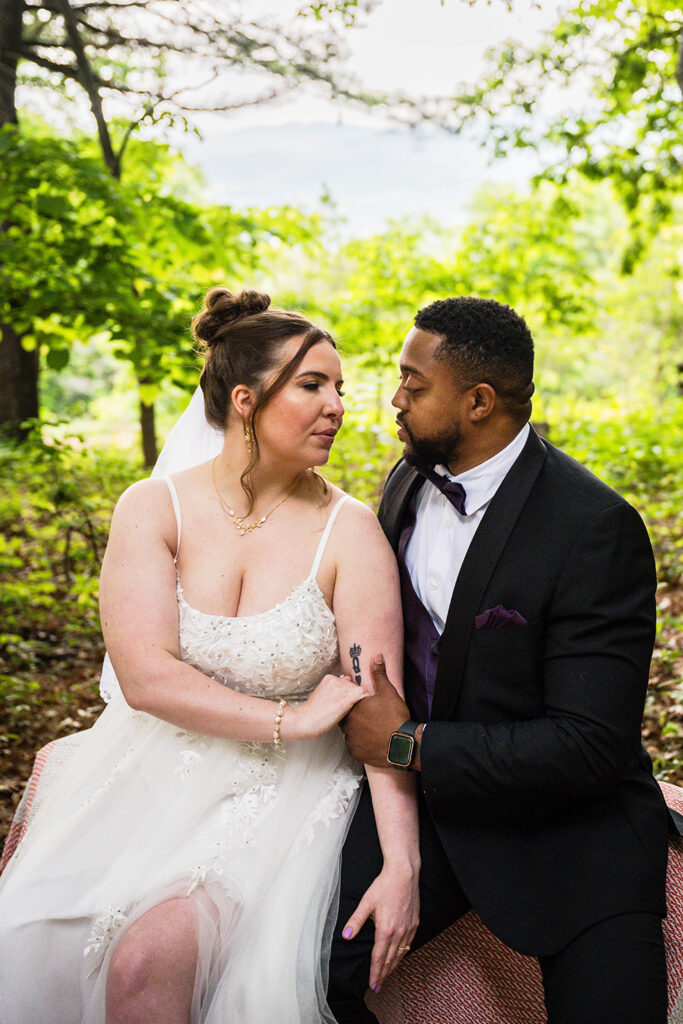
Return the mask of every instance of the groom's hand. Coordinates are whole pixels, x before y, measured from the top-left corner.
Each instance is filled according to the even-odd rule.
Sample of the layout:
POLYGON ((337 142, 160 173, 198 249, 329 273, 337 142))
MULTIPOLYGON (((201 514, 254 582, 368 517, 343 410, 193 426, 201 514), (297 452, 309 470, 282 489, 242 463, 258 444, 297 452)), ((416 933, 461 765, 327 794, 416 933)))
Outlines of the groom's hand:
POLYGON ((347 747, 353 756, 364 763, 380 767, 388 767, 387 754, 391 734, 410 718, 408 707, 388 678, 383 657, 380 655, 375 658, 371 667, 374 689, 374 693, 356 704, 341 723, 347 747))

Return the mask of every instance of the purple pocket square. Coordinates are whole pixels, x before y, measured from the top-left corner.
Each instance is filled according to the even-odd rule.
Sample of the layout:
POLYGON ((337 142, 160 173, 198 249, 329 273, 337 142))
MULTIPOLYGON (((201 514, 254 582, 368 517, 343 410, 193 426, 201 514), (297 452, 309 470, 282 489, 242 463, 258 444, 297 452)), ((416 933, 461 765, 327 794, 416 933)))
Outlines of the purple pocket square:
POLYGON ((498 629, 509 625, 522 626, 528 625, 528 621, 520 613, 515 610, 508 610, 499 604, 492 608, 487 610, 475 617, 475 629, 498 629))

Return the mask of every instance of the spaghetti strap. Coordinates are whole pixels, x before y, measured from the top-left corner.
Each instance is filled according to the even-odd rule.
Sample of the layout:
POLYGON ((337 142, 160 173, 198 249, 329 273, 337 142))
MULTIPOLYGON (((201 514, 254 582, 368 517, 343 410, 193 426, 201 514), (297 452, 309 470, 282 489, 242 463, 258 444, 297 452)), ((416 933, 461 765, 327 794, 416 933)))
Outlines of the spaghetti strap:
POLYGON ((350 495, 345 494, 335 505, 328 519, 317 549, 309 578, 315 578, 317 574, 332 527, 336 517, 341 507, 350 495))
POLYGON ((181 519, 180 506, 176 488, 170 476, 165 476, 164 478, 169 490, 175 515, 177 526, 177 541, 176 552, 174 556, 174 561, 176 561, 178 556, 181 537, 181 519))

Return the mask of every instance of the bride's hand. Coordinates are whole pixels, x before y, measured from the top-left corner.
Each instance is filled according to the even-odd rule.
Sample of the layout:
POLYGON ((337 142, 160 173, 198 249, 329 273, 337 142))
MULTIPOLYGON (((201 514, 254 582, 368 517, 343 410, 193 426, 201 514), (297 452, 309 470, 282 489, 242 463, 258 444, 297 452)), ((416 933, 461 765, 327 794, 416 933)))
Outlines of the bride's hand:
POLYGON ((357 702, 369 694, 356 684, 351 682, 348 676, 336 676, 327 674, 320 682, 302 706, 286 708, 279 731, 283 741, 309 739, 325 734, 345 716, 357 702))
POLYGON ((383 869, 365 893, 356 909, 347 922, 342 933, 345 939, 352 941, 369 918, 373 919, 375 932, 369 979, 369 986, 377 992, 386 978, 399 964, 410 948, 419 922, 419 872, 407 866, 385 864, 383 869))

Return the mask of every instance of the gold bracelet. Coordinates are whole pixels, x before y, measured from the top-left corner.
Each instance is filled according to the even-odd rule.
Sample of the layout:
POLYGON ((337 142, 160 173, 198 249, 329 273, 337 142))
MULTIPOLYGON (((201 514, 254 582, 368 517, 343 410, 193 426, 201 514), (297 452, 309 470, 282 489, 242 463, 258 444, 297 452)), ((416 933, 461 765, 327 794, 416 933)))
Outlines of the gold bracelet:
POLYGON ((285 699, 281 699, 279 702, 275 718, 275 727, 273 733, 273 743, 274 747, 279 748, 281 744, 279 732, 282 719, 286 705, 285 699))

